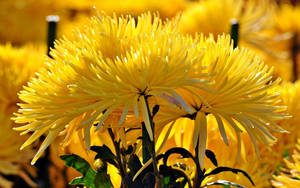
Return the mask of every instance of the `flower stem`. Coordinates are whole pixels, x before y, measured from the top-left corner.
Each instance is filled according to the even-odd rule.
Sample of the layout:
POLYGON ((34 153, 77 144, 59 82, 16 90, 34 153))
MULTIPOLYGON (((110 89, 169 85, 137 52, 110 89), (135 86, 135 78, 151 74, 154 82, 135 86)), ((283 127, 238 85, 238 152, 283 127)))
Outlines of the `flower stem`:
POLYGON ((193 186, 193 188, 198 188, 200 187, 204 177, 204 173, 202 172, 199 162, 199 156, 198 152, 199 148, 199 141, 197 141, 197 144, 195 150, 195 155, 196 167, 197 167, 196 171, 195 178, 193 186))
POLYGON ((161 179, 157 165, 156 155, 155 148, 155 129, 154 127, 155 125, 153 121, 153 116, 150 111, 149 104, 147 98, 149 97, 145 96, 142 96, 144 97, 147 109, 147 111, 151 126, 153 134, 153 141, 149 141, 151 142, 150 147, 151 147, 150 149, 153 162, 152 162, 153 164, 154 174, 156 178, 156 183, 157 187, 162 187, 160 186, 161 182, 161 179))
POLYGON ((128 176, 126 170, 126 164, 123 164, 123 162, 120 150, 120 143, 115 141, 115 137, 113 132, 111 128, 108 128, 108 131, 115 148, 117 159, 118 164, 120 173, 122 179, 121 186, 122 184, 122 188, 126 188, 129 187, 128 178, 128 176))
POLYGON ((231 31, 230 35, 232 40, 233 40, 233 48, 236 48, 238 46, 239 32, 239 23, 237 19, 232 19, 231 22, 231 31))
POLYGON ((54 42, 56 38, 56 33, 57 23, 59 20, 59 16, 53 15, 48 15, 46 19, 48 23, 48 31, 47 44, 48 48, 47 51, 47 55, 52 58, 50 54, 51 49, 55 48, 54 47, 54 42))

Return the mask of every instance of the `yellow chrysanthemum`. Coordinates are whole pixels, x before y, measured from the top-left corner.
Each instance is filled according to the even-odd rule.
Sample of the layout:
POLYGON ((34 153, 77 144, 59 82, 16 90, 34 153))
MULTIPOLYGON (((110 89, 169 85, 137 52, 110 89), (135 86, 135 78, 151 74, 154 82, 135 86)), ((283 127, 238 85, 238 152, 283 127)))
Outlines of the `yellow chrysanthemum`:
MULTIPOLYGON (((15 125, 10 119, 13 113, 17 111, 17 103, 19 100, 17 94, 22 88, 25 83, 33 76, 34 72, 42 66, 44 56, 41 47, 30 45, 16 48, 11 46, 9 43, 5 45, 0 45, 0 78, 1 82, 0 87, 0 122, 1 126, 0 137, 0 173, 6 175, 17 175, 23 177, 28 183, 32 185, 34 184, 22 169, 26 168, 33 172, 33 169, 29 169, 26 164, 34 156, 34 151, 31 147, 24 151, 20 152, 19 148, 28 137, 21 136, 16 132, 12 130, 15 125)), ((0 186, 11 187, 13 183, 5 181, 1 176, 0 186)))
POLYGON ((300 105, 298 101, 298 99, 300 95, 300 81, 298 81, 294 83, 290 83, 286 82, 280 85, 279 90, 280 88, 280 97, 282 101, 282 104, 287 106, 287 108, 286 112, 292 115, 292 118, 284 120, 279 121, 278 124, 285 129, 290 132, 288 135, 281 135, 290 141, 281 140, 285 142, 285 146, 291 150, 294 145, 296 144, 297 140, 300 136, 300 133, 296 130, 300 129, 298 128, 300 121, 300 105))
MULTIPOLYGON (((188 8, 183 12, 182 17, 179 27, 183 33, 190 33, 201 32, 208 36, 211 32, 216 36, 225 33, 230 34, 231 30, 231 23, 233 20, 239 22, 238 43, 239 46, 246 47, 256 51, 260 57, 267 64, 275 67, 274 75, 275 77, 282 76, 283 80, 291 80, 292 76, 292 63, 287 59, 288 53, 286 52, 286 48, 289 42, 290 34, 283 32, 275 32, 274 27, 276 24, 276 6, 273 1, 265 0, 251 0, 247 1, 243 0, 226 0, 222 1, 214 0, 203 0, 188 8)), ((284 13, 281 17, 286 18, 284 13)), ((288 19, 284 22, 289 22, 288 19)))
POLYGON ((265 148, 261 147, 264 151, 261 155, 261 159, 263 163, 271 165, 273 169, 271 170, 276 171, 277 165, 282 165, 284 156, 292 153, 294 147, 297 142, 297 138, 299 138, 300 134, 298 130, 299 128, 300 118, 299 120, 300 105, 298 101, 300 94, 300 83, 299 81, 295 83, 290 83, 286 82, 277 87, 276 90, 280 90, 280 98, 283 105, 287 106, 286 112, 293 116, 289 119, 280 120, 276 121, 281 127, 289 132, 284 134, 274 133, 274 135, 278 140, 269 150, 265 148))
POLYGON ((220 36, 216 42, 211 38, 202 44, 205 50, 203 54, 202 64, 208 66, 208 72, 212 72, 211 80, 215 82, 207 87, 214 92, 198 89, 192 89, 188 92, 178 89, 177 91, 186 102, 193 107, 192 114, 181 108, 168 106, 161 108, 160 112, 157 117, 158 131, 161 125, 165 125, 167 123, 176 121, 180 117, 186 117, 194 120, 195 124, 195 129, 192 135, 192 144, 194 148, 198 144, 200 148, 199 153, 200 161, 203 168, 204 160, 204 152, 206 147, 207 129, 207 122, 206 120, 207 114, 212 114, 217 120, 222 137, 225 143, 228 143, 223 123, 224 120, 229 123, 234 129, 238 138, 241 132, 245 131, 249 134, 258 154, 257 140, 261 141, 266 144, 276 140, 268 131, 268 129, 274 130, 283 131, 273 120, 286 118, 287 114, 279 113, 286 108, 280 105, 277 99, 278 91, 269 92, 269 90, 278 84, 280 80, 272 81, 272 76, 273 68, 269 68, 253 53, 245 49, 233 48, 229 36, 220 36))
POLYGON ((24 47, 18 47, 20 48, 13 47, 9 44, 5 45, 0 45, 0 81, 1 79, 0 88, 0 105, 16 106, 16 104, 19 100, 17 94, 28 81, 31 76, 33 76, 34 72, 38 70, 42 66, 44 57, 41 47, 36 47, 32 45, 28 45, 24 47))
POLYGON ((300 26, 298 18, 299 18, 300 14, 300 7, 298 6, 293 6, 290 4, 281 4, 278 8, 277 12, 276 13, 276 27, 279 31, 286 32, 299 32, 300 30, 300 26))
POLYGON ((274 58, 270 62, 271 66, 275 58, 278 61, 284 62, 285 52, 280 49, 282 45, 289 37, 284 33, 275 33, 271 31, 275 23, 275 6, 274 2, 267 0, 251 0, 247 1, 243 0, 225 0, 221 1, 215 0, 204 0, 196 3, 185 10, 182 15, 182 19, 179 26, 182 32, 194 34, 196 32, 201 32, 208 36, 211 32, 216 36, 225 33, 230 35, 232 23, 237 22, 239 23, 238 36, 238 45, 243 47, 252 48, 262 53, 261 58, 267 59, 274 58))
POLYGON ((194 34, 196 32, 201 32, 208 36, 211 32, 216 36, 225 33, 230 33, 231 29, 231 20, 235 19, 239 22, 240 26, 239 33, 239 38, 242 42, 251 43, 258 42, 258 33, 270 27, 272 23, 271 18, 274 13, 273 8, 274 10, 273 4, 269 1, 264 0, 262 1, 258 1, 252 0, 248 1, 240 0, 225 0, 221 1, 215 0, 204 0, 196 3, 185 10, 182 15, 182 19, 180 23, 179 27, 183 32, 188 33, 194 34))
MULTIPOLYGON (((300 36, 300 25, 299 21, 300 11, 300 5, 294 6, 290 4, 281 4, 278 8, 276 12, 275 23, 273 30, 273 32, 276 32, 280 34, 285 34, 287 37, 286 43, 282 45, 281 51, 285 53, 287 57, 283 61, 293 65, 292 70, 297 71, 292 73, 294 73, 293 77, 297 76, 298 78, 292 78, 292 80, 297 80, 299 77, 300 69, 300 36)), ((280 68, 279 66, 278 69, 280 68)))
POLYGON ((23 148, 29 145, 43 134, 49 134, 33 160, 33 164, 45 149, 62 130, 67 129, 67 138, 72 132, 84 127, 86 142, 89 143, 89 134, 91 126, 96 122, 99 129, 107 119, 108 122, 103 125, 116 127, 120 125, 128 127, 141 126, 134 121, 141 114, 151 139, 153 136, 147 110, 147 100, 151 106, 156 102, 156 98, 167 93, 178 99, 183 107, 188 108, 182 100, 173 90, 180 87, 202 87, 207 74, 202 74, 203 68, 198 62, 201 57, 202 48, 197 44, 197 40, 190 37, 184 37, 176 31, 176 22, 168 22, 164 25, 159 18, 145 13, 136 22, 134 18, 129 16, 119 18, 106 16, 101 16, 91 19, 90 24, 73 34, 70 41, 67 37, 57 42, 56 49, 52 54, 54 60, 48 62, 48 68, 40 71, 38 79, 33 79, 20 94, 20 98, 24 101, 15 119, 16 123, 27 123, 27 125, 16 129, 26 132, 34 131, 33 135, 24 143, 23 148), (114 122, 115 118, 119 121, 114 122))
POLYGON ((295 150, 294 149, 294 153, 292 156, 293 162, 288 161, 290 160, 285 159, 285 161, 287 169, 283 170, 286 171, 277 176, 274 176, 275 181, 272 181, 272 183, 274 187, 287 188, 291 188, 300 187, 300 164, 299 166, 300 160, 300 152, 299 154, 300 146, 300 140, 298 140, 298 143, 295 150))
POLYGON ((12 115, 12 108, 8 111, 4 106, 0 106, 0 165, 0 187, 9 188, 13 186, 13 182, 4 179, 1 175, 16 175, 21 177, 28 183, 32 186, 36 185, 28 176, 23 169, 29 168, 27 165, 32 157, 34 156, 34 151, 32 148, 28 148, 20 153, 19 148, 22 144, 28 137, 24 136, 20 136, 17 132, 13 131, 12 129, 14 125, 10 118, 12 115))

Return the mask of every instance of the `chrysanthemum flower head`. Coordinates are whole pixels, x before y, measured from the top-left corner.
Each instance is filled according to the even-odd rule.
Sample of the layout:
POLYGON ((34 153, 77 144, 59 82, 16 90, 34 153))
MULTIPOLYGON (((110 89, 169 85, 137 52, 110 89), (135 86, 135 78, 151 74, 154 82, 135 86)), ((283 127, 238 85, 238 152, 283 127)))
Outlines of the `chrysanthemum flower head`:
POLYGON ((300 136, 298 129, 299 129, 299 120, 300 122, 299 115, 300 105, 298 101, 300 94, 300 82, 298 81, 294 83, 284 82, 274 89, 280 90, 280 94, 279 98, 282 100, 281 104, 287 106, 286 113, 289 113, 292 117, 288 119, 278 120, 275 122, 279 125, 290 133, 278 134, 280 133, 273 133, 278 140, 271 148, 272 152, 265 151, 261 153, 261 159, 264 163, 269 164, 273 164, 273 170, 276 170, 276 166, 283 164, 283 159, 285 155, 291 155, 294 149, 294 147, 297 142, 297 140, 300 136))
POLYGON ((273 186, 276 187, 291 188, 300 186, 300 179, 299 181, 300 175, 300 164, 299 166, 300 158, 300 154, 299 152, 300 148, 299 143, 300 145, 300 140, 298 140, 298 144, 296 146, 296 150, 295 148, 294 153, 291 158, 293 159, 293 162, 290 161, 286 159, 284 160, 286 164, 286 167, 280 175, 274 176, 274 181, 272 181, 273 186))
POLYGON ((238 35, 239 46, 249 46, 271 53, 269 48, 265 47, 267 43, 274 43, 273 38, 266 35, 263 32, 271 27, 274 22, 274 5, 271 1, 265 0, 260 1, 252 0, 247 1, 243 0, 225 0, 221 1, 217 0, 202 0, 204 1, 199 1, 184 10, 182 14, 182 19, 180 22, 179 27, 182 32, 193 34, 197 32, 199 33, 203 33, 207 36, 213 33, 215 37, 224 33, 230 34, 232 22, 237 22, 239 25, 239 31, 238 35))
POLYGON ((290 4, 284 3, 286 4, 281 4, 278 8, 277 12, 276 13, 276 27, 279 31, 284 32, 292 32, 292 33, 300 31, 300 25, 298 19, 300 15, 300 7, 298 6, 293 6, 290 4))
POLYGON ((258 153, 258 149, 256 145, 257 140, 261 141, 266 144, 276 140, 268 131, 268 129, 282 131, 274 120, 286 118, 287 114, 281 113, 286 107, 280 106, 277 97, 279 92, 268 92, 280 82, 280 78, 272 82, 272 75, 273 69, 264 64, 255 54, 243 48, 237 48, 233 49, 229 36, 220 36, 216 42, 212 37, 203 41, 202 44, 205 51, 203 54, 202 64, 208 66, 208 71, 213 73, 211 78, 214 83, 208 86, 206 90, 202 89, 191 89, 187 92, 180 89, 176 90, 180 95, 193 109, 192 113, 188 112, 182 108, 167 106, 161 109, 160 116, 157 116, 157 124, 164 125, 167 123, 176 121, 180 117, 185 117, 195 120, 195 128, 193 133, 192 144, 195 148, 198 143, 200 160, 203 167, 204 159, 204 153, 206 146, 207 121, 206 118, 209 113, 214 116, 219 126, 220 132, 225 143, 229 143, 225 131, 223 122, 226 121, 235 131, 238 138, 241 132, 247 131, 258 153))
POLYGON ((22 90, 22 86, 28 82, 30 77, 34 75, 34 72, 38 70, 42 66, 44 57, 41 48, 32 45, 28 45, 23 47, 13 47, 9 44, 4 45, 0 45, 0 81, 1 79, 0 87, 0 105, 11 105, 15 106, 18 101, 17 93, 22 90))
MULTIPOLYGON (((288 36, 285 42, 285 45, 281 45, 284 47, 280 50, 284 52, 288 55, 284 61, 289 63, 293 65, 293 67, 292 67, 295 71, 293 76, 295 77, 300 72, 300 68, 299 64, 300 60, 299 50, 300 42, 300 28, 299 19, 298 21, 300 14, 300 5, 294 6, 290 4, 281 4, 278 8, 276 12, 275 26, 274 26, 273 30, 278 33, 280 34, 284 34, 288 36)), ((292 78, 293 80, 297 80, 299 78, 292 78)))
POLYGON ((28 123, 16 129, 26 132, 34 131, 33 135, 25 142, 22 148, 27 146, 43 134, 49 134, 32 162, 35 162, 42 152, 62 130, 67 129, 67 138, 80 127, 85 129, 86 142, 89 143, 89 134, 92 124, 97 122, 97 130, 103 126, 108 127, 121 126, 125 127, 140 126, 140 124, 131 124, 132 120, 141 118, 145 124, 151 139, 153 138, 149 117, 148 108, 156 104, 156 98, 166 93, 178 99, 183 107, 189 111, 188 107, 174 90, 180 87, 203 87, 207 74, 202 74, 203 68, 198 62, 201 57, 201 50, 196 40, 189 36, 184 37, 176 31, 176 22, 168 22, 164 24, 157 16, 153 16, 149 13, 138 17, 137 21, 132 17, 126 16, 121 17, 100 15, 96 18, 92 18, 89 24, 75 32, 71 39, 65 38, 57 42, 56 48, 52 53, 54 60, 49 60, 47 68, 42 70, 38 73, 39 77, 31 81, 20 94, 20 98, 24 101, 15 119, 16 123, 28 123), (115 117, 119 117, 117 122, 111 122, 115 117))

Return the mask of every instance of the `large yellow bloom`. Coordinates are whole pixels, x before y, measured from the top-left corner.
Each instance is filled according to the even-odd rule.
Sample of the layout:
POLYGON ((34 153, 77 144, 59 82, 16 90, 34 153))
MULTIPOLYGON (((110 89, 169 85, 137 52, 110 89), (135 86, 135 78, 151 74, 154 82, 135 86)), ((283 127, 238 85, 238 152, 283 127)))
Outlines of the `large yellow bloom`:
POLYGON ((49 60, 47 68, 42 70, 38 73, 39 77, 31 81, 20 94, 20 98, 24 101, 15 119, 16 123, 28 123, 16 129, 26 132, 34 131, 33 135, 24 143, 23 148, 29 145, 43 134, 49 134, 33 160, 33 164, 44 150, 66 126, 67 132, 67 138, 73 132, 80 128, 84 128, 86 140, 89 144, 89 132, 92 125, 97 122, 97 129, 101 127, 105 121, 109 121, 103 126, 120 126, 133 127, 141 126, 133 121, 141 115, 151 139, 153 136, 147 111, 147 100, 152 107, 156 102, 158 97, 167 93, 178 99, 183 107, 189 109, 174 90, 180 87, 202 87, 207 74, 202 74, 203 68, 198 62, 201 57, 202 48, 198 45, 197 40, 189 36, 184 37, 176 31, 176 22, 168 22, 164 25, 159 18, 148 14, 144 14, 138 18, 137 23, 133 17, 128 16, 117 18, 118 17, 101 16, 92 19, 88 25, 75 33, 70 39, 66 38, 57 42, 56 49, 52 54, 55 60, 49 60), (112 121, 118 117, 118 122, 112 121))
POLYGON ((200 147, 199 152, 200 161, 203 168, 206 143, 207 122, 206 120, 207 114, 212 114, 217 120, 222 137, 225 143, 228 143, 223 123, 224 120, 229 123, 234 129, 239 139, 240 132, 247 131, 258 153, 257 140, 267 144, 271 143, 276 140, 268 131, 268 129, 283 131, 273 120, 287 118, 286 114, 280 113, 286 108, 280 105, 277 99, 278 91, 268 92, 280 82, 280 78, 273 82, 272 77, 273 68, 269 68, 254 54, 246 49, 242 48, 233 49, 229 36, 220 36, 216 42, 212 37, 202 44, 205 51, 203 55, 202 64, 208 65, 208 71, 214 74, 210 77, 214 83, 207 88, 215 92, 199 89, 192 89, 188 92, 178 89, 177 91, 188 104, 193 107, 192 114, 181 108, 168 106, 163 107, 157 117, 158 131, 161 125, 165 125, 167 123, 176 121, 180 117, 185 117, 195 120, 195 129, 192 135, 192 144, 194 148, 198 143, 200 147))
POLYGON ((296 150, 295 148, 294 153, 292 156, 293 162, 288 161, 290 160, 285 159, 285 161, 287 169, 283 170, 286 171, 277 176, 274 176, 274 180, 275 179, 272 183, 274 187, 287 188, 291 188, 300 187, 300 167, 299 169, 300 155, 299 151, 300 149, 300 140, 298 140, 298 144, 296 146, 296 150))

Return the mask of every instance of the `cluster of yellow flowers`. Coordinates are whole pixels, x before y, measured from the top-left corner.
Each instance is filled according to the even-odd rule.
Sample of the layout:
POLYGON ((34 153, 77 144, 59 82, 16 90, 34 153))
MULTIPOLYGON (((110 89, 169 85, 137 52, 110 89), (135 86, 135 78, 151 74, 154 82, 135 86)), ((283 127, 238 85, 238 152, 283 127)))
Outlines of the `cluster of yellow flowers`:
MULTIPOLYGON (((29 137, 25 136, 21 136, 16 132, 12 130, 16 125, 10 118, 17 109, 17 104, 20 100, 18 99, 17 94, 28 81, 31 76, 43 65, 43 51, 40 47, 36 47, 32 45, 27 45, 20 48, 13 47, 8 44, 5 45, 0 45, 0 78, 1 82, 0 87, 0 122, 1 126, 0 137, 0 146, 1 150, 0 155, 0 174, 6 175, 15 175, 23 177, 30 185, 34 186, 36 184, 25 174, 24 170, 34 175, 35 173, 33 168, 28 164, 30 160, 34 155, 35 151, 32 146, 22 152, 18 151, 22 143, 29 137)), ((14 183, 4 179, 1 175, 0 176, 0 187, 11 187, 14 183)))
MULTIPOLYGON (((106 145, 113 149, 113 143, 109 138, 108 129, 111 129, 123 148, 136 144, 136 152, 140 158, 142 154, 141 129, 144 124, 151 141, 156 143, 156 153, 162 153, 173 147, 183 147, 192 152, 198 151, 197 155, 202 169, 212 170, 212 164, 204 158, 206 148, 215 152, 219 165, 242 169, 248 173, 258 187, 295 187, 299 184, 298 153, 292 154, 300 134, 298 126, 300 105, 297 100, 300 95, 300 82, 296 81, 300 72, 300 6, 268 0, 201 0, 197 1, 177 0, 171 1, 145 0, 139 1, 125 0, 121 1, 93 0, 59 1, 13 0, 0 2, 0 187, 12 187, 12 183, 4 177, 8 175, 20 176, 31 186, 36 186, 29 176, 35 177, 35 170, 29 166, 29 159, 33 165, 43 155, 45 150, 50 146, 52 166, 50 170, 53 179, 55 174, 61 174, 60 181, 51 182, 58 187, 65 187, 64 178, 71 179, 78 175, 68 169, 66 174, 61 173, 64 169, 63 162, 58 159, 58 154, 73 153, 78 154, 92 164, 95 154, 89 151, 91 145, 106 145), (47 58, 39 42, 46 39, 47 28, 45 17, 50 14, 58 14, 61 18, 58 27, 58 39, 51 53, 52 58, 47 58), (231 37, 233 23, 238 25, 238 39, 236 49, 231 37), (159 105, 159 109, 153 119, 153 109, 159 105), (295 163, 290 162, 285 157, 292 157, 295 163), (28 42, 38 42, 38 44, 28 44, 28 42), (20 136, 17 131, 22 131, 20 136)), ((238 183, 247 187, 252 187, 251 183, 242 176, 225 173, 204 180, 203 184, 221 179, 238 183)), ((108 165, 108 172, 111 176, 113 185, 119 188, 121 180, 115 167, 108 165)), ((174 165, 179 162, 189 166, 185 172, 191 177, 195 176, 193 166, 188 160, 173 158, 174 165)))

